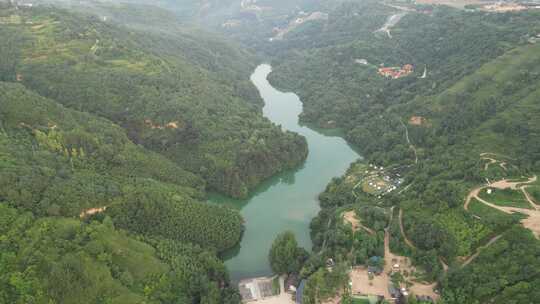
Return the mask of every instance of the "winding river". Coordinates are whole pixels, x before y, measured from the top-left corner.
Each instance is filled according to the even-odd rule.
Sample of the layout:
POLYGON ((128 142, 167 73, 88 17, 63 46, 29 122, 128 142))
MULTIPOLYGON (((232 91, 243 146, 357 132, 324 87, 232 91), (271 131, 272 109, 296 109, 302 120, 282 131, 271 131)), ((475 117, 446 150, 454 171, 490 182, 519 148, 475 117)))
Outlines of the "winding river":
POLYGON ((224 256, 233 281, 249 277, 269 275, 271 271, 268 262, 268 252, 274 239, 279 233, 289 229, 294 232, 300 245, 309 250, 311 249, 311 242, 309 232, 309 225, 311 220, 319 211, 317 196, 321 193, 332 178, 343 174, 351 163, 361 156, 338 135, 299 125, 298 116, 302 111, 302 104, 298 96, 293 93, 284 93, 277 90, 266 80, 271 71, 271 66, 264 64, 258 66, 252 75, 251 80, 257 88, 265 103, 263 114, 269 119, 283 128, 300 134, 306 137, 310 153, 302 167, 292 171, 284 172, 266 181, 246 200, 235 200, 219 196, 211 196, 210 201, 216 203, 230 204, 240 209, 244 219, 246 229, 240 244, 224 256))

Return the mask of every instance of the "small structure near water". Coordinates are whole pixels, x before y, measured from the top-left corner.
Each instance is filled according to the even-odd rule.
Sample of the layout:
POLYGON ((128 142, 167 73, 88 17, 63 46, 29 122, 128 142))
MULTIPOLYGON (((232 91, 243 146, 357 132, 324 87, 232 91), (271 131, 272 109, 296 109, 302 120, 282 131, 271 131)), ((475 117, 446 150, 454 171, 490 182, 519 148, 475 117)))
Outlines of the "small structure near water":
POLYGON ((273 289, 273 282, 274 278, 268 277, 258 277, 260 278, 255 278, 243 280, 239 282, 239 289, 243 302, 247 302, 259 300, 276 295, 273 289))

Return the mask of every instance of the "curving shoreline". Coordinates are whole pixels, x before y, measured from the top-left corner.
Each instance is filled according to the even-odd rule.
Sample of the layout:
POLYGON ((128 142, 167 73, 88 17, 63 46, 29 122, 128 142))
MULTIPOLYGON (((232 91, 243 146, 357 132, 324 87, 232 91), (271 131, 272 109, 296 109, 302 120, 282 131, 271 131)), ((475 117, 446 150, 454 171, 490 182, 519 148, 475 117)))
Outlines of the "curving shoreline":
POLYGON ((245 222, 245 232, 239 245, 228 253, 225 263, 233 280, 270 275, 271 271, 268 262, 268 252, 274 239, 278 233, 288 230, 294 232, 300 245, 309 250, 312 245, 310 237, 309 224, 319 211, 318 195, 322 192, 333 177, 341 176, 360 155, 341 137, 326 135, 299 124, 298 116, 302 111, 302 104, 297 94, 279 91, 272 86, 267 79, 272 70, 270 65, 262 64, 257 67, 252 75, 251 80, 258 90, 265 103, 263 115, 283 129, 298 133, 306 138, 309 151, 307 159, 300 168, 281 173, 264 182, 248 199, 238 200, 222 197, 213 197, 210 202, 217 203, 231 204, 240 209, 245 222))

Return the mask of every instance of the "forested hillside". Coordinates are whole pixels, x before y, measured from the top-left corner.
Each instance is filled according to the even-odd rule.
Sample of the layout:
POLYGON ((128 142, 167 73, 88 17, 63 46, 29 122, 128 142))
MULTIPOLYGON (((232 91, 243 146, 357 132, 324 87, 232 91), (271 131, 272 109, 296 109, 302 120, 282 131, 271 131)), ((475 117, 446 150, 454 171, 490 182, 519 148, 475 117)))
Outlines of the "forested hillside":
MULTIPOLYGON (((344 176, 332 181, 320 198, 322 210, 312 223, 312 236, 315 250, 324 256, 316 261, 321 268, 325 257, 354 265, 372 265, 370 258, 383 255, 383 235, 389 231, 391 252, 411 258, 418 269, 405 280, 412 282, 435 282, 444 303, 534 303, 538 296, 533 286, 540 276, 534 265, 538 265, 538 232, 533 223, 538 221, 538 196, 530 196, 539 187, 535 177, 540 171, 540 103, 540 64, 540 45, 530 38, 540 33, 540 13, 534 10, 502 14, 460 10, 442 6, 414 6, 402 8, 370 2, 343 5, 330 12, 328 22, 306 24, 285 35, 283 41, 273 43, 275 54, 271 79, 275 85, 299 93, 304 105, 302 120, 328 128, 342 128, 347 134, 347 139, 359 148, 366 160, 353 164, 344 176), (381 75, 380 67, 403 67, 407 64, 413 65, 412 73, 405 70, 395 78, 381 75), (404 15, 388 32, 378 31, 391 15, 404 15), (346 213, 350 211, 365 228, 361 229, 347 223, 346 213)), ((309 263, 300 274, 316 282, 313 265, 309 263)), ((313 293, 325 287, 314 285, 308 292, 313 293)))
POLYGON ((238 303, 238 298, 233 289, 225 288, 228 277, 225 267, 213 254, 202 249, 198 246, 167 241, 153 241, 153 247, 128 235, 124 232, 115 228, 109 217, 102 222, 96 221, 83 223, 75 219, 56 217, 37 218, 30 213, 16 210, 3 204, 0 207, 1 262, 2 270, 0 277, 0 302, 5 303, 119 303, 191 303, 195 302, 212 303, 238 303))
POLYGON ((205 178, 210 188, 238 197, 246 196, 250 189, 272 174, 300 163, 307 156, 305 140, 295 134, 283 132, 260 115, 260 101, 247 81, 251 65, 245 63, 248 57, 235 52, 226 44, 202 39, 197 43, 192 43, 196 34, 185 35, 179 32, 161 35, 155 33, 133 32, 121 27, 99 21, 94 17, 75 15, 55 9, 35 8, 27 10, 3 10, 3 14, 9 16, 17 15, 18 21, 1 28, 2 41, 9 41, 2 49, 2 80, 7 81, 19 81, 27 87, 70 108, 95 114, 113 121, 123 127, 133 141, 164 155, 182 167, 205 178))
POLYGON ((107 120, 69 109, 25 89, 22 85, 2 82, 0 88, 0 199, 3 207, 1 225, 2 268, 0 300, 4 303, 90 303, 109 300, 113 303, 142 303, 146 301, 158 303, 174 303, 203 297, 212 303, 227 302, 225 295, 230 293, 234 300, 234 292, 225 287, 228 281, 226 270, 214 254, 235 245, 240 238, 242 229, 240 216, 236 210, 211 205, 198 201, 204 194, 204 184, 201 179, 179 167, 167 159, 132 143, 123 129, 107 120), (196 278, 201 278, 196 288, 191 281, 196 278), (191 268, 193 263, 201 263, 201 268, 191 268), (137 235, 148 244, 134 240, 137 235))
POLYGON ((433 7, 418 7, 416 11, 406 13, 390 31, 392 39, 383 32, 378 32, 390 15, 404 13, 396 8, 367 1, 360 3, 351 3, 339 7, 330 13, 330 18, 325 26, 310 23, 286 35, 284 41, 272 44, 280 56, 275 59, 273 81, 290 89, 300 93, 306 106, 302 119, 323 126, 332 120, 336 126, 352 130, 357 123, 371 116, 368 112, 379 105, 380 109, 412 99, 417 95, 432 95, 440 92, 464 76, 473 72, 483 64, 520 44, 527 44, 527 38, 539 31, 540 23, 537 12, 508 15, 502 14, 488 14, 481 12, 466 12, 443 6, 433 7), (382 66, 403 66, 410 63, 414 68, 413 74, 408 77, 390 80, 378 74, 377 69, 382 66), (307 72, 315 77, 301 77, 307 72), (421 78, 425 68, 427 78, 421 78), (355 61, 365 59, 366 64, 355 61), (289 82, 289 77, 298 81, 289 82), (281 81, 280 76, 287 77, 281 81))
POLYGON ((242 219, 237 209, 205 203, 207 190, 215 190, 241 198, 263 180, 278 171, 298 165, 307 155, 305 140, 296 134, 285 132, 261 116, 262 101, 248 79, 254 64, 253 57, 230 43, 196 29, 181 26, 173 15, 161 9, 123 5, 115 8, 99 4, 86 11, 80 7, 72 11, 44 6, 16 8, 1 2, 0 12, 0 182, 0 303, 239 303, 238 291, 230 285, 228 272, 217 255, 239 243, 243 230, 242 219), (99 8, 109 13, 104 19, 99 8), (143 27, 146 19, 151 25, 143 27))
POLYGON ((307 157, 307 143, 300 135, 284 131, 261 115, 262 101, 248 78, 260 57, 271 61, 273 69, 270 79, 274 86, 297 93, 304 104, 301 121, 324 128, 340 129, 365 157, 352 164, 343 176, 333 179, 319 197, 321 212, 311 221, 312 255, 301 250, 290 232, 279 236, 269 256, 274 271, 305 279, 304 304, 314 304, 343 295, 342 304, 353 303, 347 296, 359 286, 354 275, 371 268, 370 288, 377 268, 388 281, 381 285, 386 294, 389 283, 408 288, 411 296, 428 294, 446 304, 537 304, 540 273, 540 101, 540 9, 491 14, 471 6, 461 10, 444 6, 417 5, 411 2, 299 0, 219 1, 133 0, 105 2, 49 0, 62 8, 42 5, 16 8, 0 0, 0 303, 173 303, 238 304, 241 299, 218 255, 238 244, 243 232, 242 219, 237 209, 204 203, 207 191, 217 191, 235 197, 245 197, 263 180, 280 171, 297 166, 307 157), (199 26, 219 33, 206 33, 199 26))

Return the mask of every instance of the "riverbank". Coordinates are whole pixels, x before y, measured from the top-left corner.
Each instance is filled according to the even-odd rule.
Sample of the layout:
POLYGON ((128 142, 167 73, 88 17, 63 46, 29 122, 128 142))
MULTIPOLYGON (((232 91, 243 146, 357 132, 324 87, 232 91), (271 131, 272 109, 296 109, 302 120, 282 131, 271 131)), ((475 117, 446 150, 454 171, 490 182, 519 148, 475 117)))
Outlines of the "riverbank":
POLYGON ((312 245, 309 226, 311 221, 319 211, 318 195, 323 191, 330 180, 343 174, 352 162, 361 157, 343 138, 329 132, 320 132, 299 124, 299 116, 303 109, 302 103, 296 94, 278 91, 266 80, 272 70, 271 65, 263 64, 258 66, 252 75, 251 80, 258 90, 265 103, 263 115, 283 129, 298 133, 306 138, 309 151, 307 159, 300 168, 283 172, 267 180, 256 189, 248 199, 237 200, 215 195, 210 198, 210 203, 226 204, 234 206, 239 209, 245 221, 245 232, 239 245, 223 255, 234 282, 245 278, 267 276, 272 274, 268 263, 268 252, 275 237, 281 232, 289 230, 295 234, 300 246, 310 250, 312 245))

